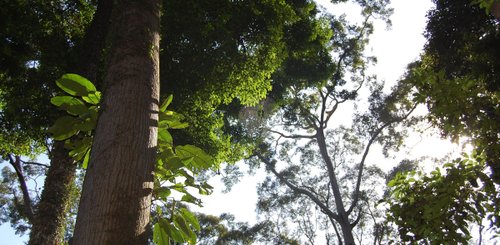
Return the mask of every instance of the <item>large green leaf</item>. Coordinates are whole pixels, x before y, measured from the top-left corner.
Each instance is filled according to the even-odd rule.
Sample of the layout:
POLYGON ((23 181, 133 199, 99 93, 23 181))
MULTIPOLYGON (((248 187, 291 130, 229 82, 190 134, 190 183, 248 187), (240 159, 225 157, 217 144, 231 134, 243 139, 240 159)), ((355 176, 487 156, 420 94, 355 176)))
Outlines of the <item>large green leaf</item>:
POLYGON ((177 229, 174 225, 170 224, 170 222, 163 218, 160 218, 158 223, 159 223, 161 228, 167 233, 170 238, 176 242, 182 243, 187 241, 187 240, 181 231, 177 229))
POLYGON ((199 231, 200 229, 200 225, 197 219, 194 214, 185 208, 181 208, 179 211, 183 218, 195 229, 199 231))
POLYGON ((163 128, 159 128, 158 131, 158 140, 159 144, 173 145, 173 139, 171 135, 168 131, 167 129, 163 128))
POLYGON ((176 154, 181 158, 185 158, 186 159, 191 157, 193 158, 192 163, 193 167, 197 168, 198 169, 207 169, 213 166, 213 161, 211 157, 201 149, 195 146, 191 145, 186 145, 182 146, 177 146, 175 149, 176 154))
POLYGON ((57 86, 59 87, 67 93, 74 96, 88 96, 90 92, 91 93, 95 92, 96 90, 95 86, 88 80, 85 78, 79 75, 75 74, 64 74, 61 78, 56 81, 57 86))
POLYGON ((195 244, 196 242, 196 235, 189 226, 186 222, 186 221, 183 217, 179 215, 175 215, 174 218, 174 222, 176 226, 180 228, 185 239, 191 244, 195 244))
POLYGON ((156 245, 168 245, 170 244, 170 240, 168 235, 166 231, 161 226, 158 222, 154 225, 153 232, 153 240, 156 245))
POLYGON ((179 169, 180 168, 184 167, 184 163, 183 163, 182 159, 176 156, 168 158, 163 162, 165 162, 164 165, 165 169, 172 170, 170 171, 175 171, 179 169))
POLYGON ((56 96, 51 99, 51 103, 68 112, 69 114, 77 116, 86 114, 89 110, 85 103, 79 99, 71 96, 56 96))
POLYGON ((49 128, 48 132, 52 133, 54 139, 57 140, 64 140, 69 138, 77 133, 79 131, 74 126, 78 121, 75 117, 69 116, 64 116, 58 119, 57 119, 53 126, 49 128))

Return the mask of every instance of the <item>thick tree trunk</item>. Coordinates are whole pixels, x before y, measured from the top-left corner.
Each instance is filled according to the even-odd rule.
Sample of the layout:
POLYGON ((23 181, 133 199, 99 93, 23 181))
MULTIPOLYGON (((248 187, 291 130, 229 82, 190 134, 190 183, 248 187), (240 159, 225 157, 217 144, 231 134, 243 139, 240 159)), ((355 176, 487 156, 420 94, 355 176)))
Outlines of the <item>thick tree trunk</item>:
POLYGON ((160 0, 155 0, 137 1, 121 1, 114 6, 112 21, 114 25, 111 41, 111 47, 108 67, 105 80, 105 88, 101 114, 98 121, 90 160, 84 182, 73 242, 77 245, 82 244, 147 244, 148 235, 146 231, 148 227, 153 185, 153 173, 156 150, 158 115, 159 85, 159 32, 160 0))
POLYGON ((55 142, 52 152, 51 160, 51 164, 47 173, 41 198, 34 218, 32 224, 32 231, 31 229, 29 244, 39 244, 47 245, 62 244, 64 237, 65 219, 67 210, 70 202, 71 190, 75 177, 76 165, 73 160, 69 157, 68 152, 64 147, 64 142, 55 142))
MULTIPOLYGON (((69 155, 62 142, 56 142, 52 150, 51 163, 45 179, 44 188, 32 223, 29 244, 34 245, 47 245, 62 244, 64 238, 65 226, 65 220, 71 200, 71 187, 75 180, 76 165, 69 155)), ((112 7, 112 1, 106 0, 99 0, 98 7, 91 24, 87 30, 82 44, 78 52, 80 58, 72 65, 73 69, 69 72, 74 72, 83 76, 95 83, 98 79, 98 67, 101 62, 102 51, 104 48, 112 7)))

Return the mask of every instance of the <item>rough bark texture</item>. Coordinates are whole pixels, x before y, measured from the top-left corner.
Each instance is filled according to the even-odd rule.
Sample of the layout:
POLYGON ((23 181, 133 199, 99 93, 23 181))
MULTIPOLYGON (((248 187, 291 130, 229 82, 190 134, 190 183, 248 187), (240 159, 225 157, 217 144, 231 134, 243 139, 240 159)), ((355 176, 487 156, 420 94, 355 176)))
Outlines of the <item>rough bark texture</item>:
POLYGON ((91 157, 84 182, 73 242, 77 245, 82 244, 147 244, 148 235, 146 231, 149 220, 153 182, 153 173, 156 150, 158 115, 159 85, 159 30, 160 0, 148 0, 146 1, 121 1, 114 6, 112 18, 113 27, 112 31, 110 56, 108 60, 102 109, 95 133, 91 157))
POLYGON ((47 173, 41 198, 34 218, 32 224, 32 231, 31 229, 29 244, 40 244, 47 245, 62 244, 64 236, 65 218, 67 209, 69 205, 71 192, 71 187, 75 178, 76 165, 68 155, 68 151, 64 147, 64 142, 55 142, 53 148, 51 158, 51 164, 47 173))
MULTIPOLYGON (((47 173, 41 198, 32 223, 29 244, 34 245, 47 245, 62 244, 64 238, 66 214, 70 205, 71 186, 75 180, 76 165, 68 154, 62 142, 56 142, 52 150, 51 163, 47 173)), ((75 67, 69 72, 74 72, 83 76, 94 82, 98 80, 98 67, 100 63, 103 50, 105 46, 105 41, 108 29, 112 7, 112 1, 106 0, 99 0, 98 7, 91 24, 87 30, 83 43, 79 49, 79 57, 81 57, 76 63, 71 66, 75 67)))

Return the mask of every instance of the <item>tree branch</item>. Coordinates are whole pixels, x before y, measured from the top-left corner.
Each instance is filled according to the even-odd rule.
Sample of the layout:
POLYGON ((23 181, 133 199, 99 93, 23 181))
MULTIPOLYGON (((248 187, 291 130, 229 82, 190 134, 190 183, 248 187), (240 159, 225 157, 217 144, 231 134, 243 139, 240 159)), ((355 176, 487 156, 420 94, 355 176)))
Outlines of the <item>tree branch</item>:
POLYGON ((393 120, 388 122, 382 126, 377 130, 375 132, 371 138, 370 139, 365 149, 361 160, 359 165, 359 169, 357 178, 356 187, 354 194, 354 199, 352 203, 347 212, 349 215, 357 205, 359 199, 359 195, 362 176, 365 162, 367 156, 373 143, 375 142, 381 132, 386 128, 391 125, 391 124, 400 122, 408 118, 408 117, 415 109, 417 105, 416 103, 403 117, 393 120))
POLYGON ((293 139, 314 139, 315 137, 315 135, 301 135, 299 134, 287 135, 281 132, 269 129, 268 131, 272 133, 274 133, 279 135, 284 138, 293 139))
POLYGON ((19 156, 14 157, 10 154, 8 154, 9 162, 13 167, 17 175, 21 190, 23 195, 24 207, 27 219, 32 224, 34 217, 33 207, 25 179, 21 165, 21 160, 19 156))
POLYGON ((35 165, 45 167, 47 168, 51 166, 50 165, 36 162, 23 161, 21 160, 24 164, 33 165, 35 165))
POLYGON ((309 191, 305 189, 296 186, 289 181, 279 173, 276 170, 273 165, 270 161, 259 154, 255 155, 264 163, 265 163, 269 170, 282 182, 295 192, 306 196, 310 198, 315 204, 319 206, 324 213, 330 217, 338 221, 340 218, 337 214, 333 212, 323 203, 319 200, 319 198, 309 191))

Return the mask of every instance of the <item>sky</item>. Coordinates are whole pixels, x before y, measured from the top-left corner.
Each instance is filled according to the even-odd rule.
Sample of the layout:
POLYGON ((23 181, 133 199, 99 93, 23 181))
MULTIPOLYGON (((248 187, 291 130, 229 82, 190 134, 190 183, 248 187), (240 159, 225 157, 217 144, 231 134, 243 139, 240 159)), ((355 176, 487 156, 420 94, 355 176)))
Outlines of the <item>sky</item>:
MULTIPOLYGON (((368 52, 376 56, 378 61, 372 71, 379 79, 386 80, 387 83, 395 83, 403 74, 407 64, 418 59, 425 41, 423 34, 426 23, 425 13, 431 8, 432 4, 430 0, 411 1, 405 0, 392 0, 391 6, 394 8, 394 13, 391 18, 392 22, 392 27, 387 30, 385 22, 379 21, 376 22, 374 34, 371 36, 369 45, 368 52)), ((257 201, 256 184, 263 179, 263 175, 258 173, 254 176, 246 176, 242 178, 238 184, 233 187, 231 192, 227 193, 216 191, 210 196, 203 198, 204 208, 196 210, 206 213, 216 215, 226 212, 235 215, 237 220, 253 223, 256 221, 255 206, 257 201)), ((440 156, 445 151, 451 150, 453 146, 448 144, 443 148, 443 141, 437 138, 429 138, 424 140, 417 138, 413 144, 412 151, 414 154, 418 153, 424 155, 440 156)), ((221 190, 225 188, 216 178, 209 183, 214 186, 216 190, 221 190)), ((328 0, 322 0, 318 2, 328 9, 331 5, 328 0)), ((385 167, 385 170, 391 169, 393 165, 385 167)))
MULTIPOLYGON (((395 83, 403 74, 407 64, 417 59, 425 42, 423 35, 426 20, 425 15, 432 5, 430 0, 411 1, 407 0, 392 0, 391 6, 395 10, 391 18, 392 24, 389 30, 384 23, 380 21, 376 22, 375 31, 370 40, 368 52, 377 57, 378 62, 371 71, 380 79, 384 80, 388 83, 395 83)), ((256 219, 255 206, 257 200, 256 185, 263 175, 261 172, 254 176, 242 177, 239 183, 233 187, 230 193, 221 193, 224 187, 216 178, 210 182, 216 189, 211 196, 203 198, 204 208, 197 210, 209 214, 218 215, 225 212, 234 214, 237 220, 254 223, 256 219)), ((435 138, 422 139, 417 137, 413 146, 410 150, 412 154, 421 154, 439 156, 442 152, 451 150, 453 146, 449 144, 443 144, 442 140, 435 138)), ((27 240, 26 235, 23 239, 16 235, 8 223, 0 226, 0 244, 22 245, 27 240)), ((320 0, 320 4, 328 9, 330 4, 328 0, 320 0)))

